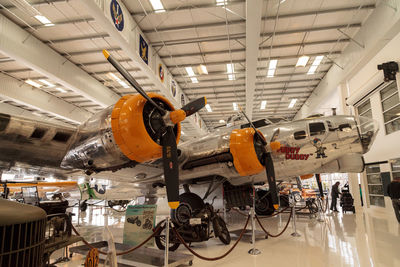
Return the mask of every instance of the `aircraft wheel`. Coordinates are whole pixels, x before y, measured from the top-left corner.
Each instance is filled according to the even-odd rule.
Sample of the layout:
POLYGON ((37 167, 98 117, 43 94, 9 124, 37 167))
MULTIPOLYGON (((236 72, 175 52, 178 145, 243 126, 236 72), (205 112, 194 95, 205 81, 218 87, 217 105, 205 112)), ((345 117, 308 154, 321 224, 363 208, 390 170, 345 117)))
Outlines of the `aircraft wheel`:
POLYGON ((171 210, 171 218, 172 218, 177 222, 181 224, 186 223, 189 221, 192 216, 204 208, 204 202, 197 194, 191 193, 184 193, 179 196, 179 198, 180 204, 176 210, 171 210))
POLYGON ((256 201, 255 210, 257 215, 271 215, 275 210, 272 204, 272 199, 270 194, 268 194, 268 191, 262 190, 258 190, 257 193, 257 197, 256 201))

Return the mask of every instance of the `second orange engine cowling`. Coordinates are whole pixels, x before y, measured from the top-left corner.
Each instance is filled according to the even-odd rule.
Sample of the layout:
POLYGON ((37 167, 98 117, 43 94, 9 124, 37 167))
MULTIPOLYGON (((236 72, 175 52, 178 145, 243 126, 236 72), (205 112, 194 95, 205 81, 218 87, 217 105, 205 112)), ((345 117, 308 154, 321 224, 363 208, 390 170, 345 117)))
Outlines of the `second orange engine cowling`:
POLYGON ((264 170, 263 161, 263 152, 262 143, 258 140, 259 136, 255 134, 254 129, 250 128, 241 129, 233 130, 230 136, 230 151, 234 159, 233 163, 236 170, 241 176, 245 176, 257 174, 264 170))
MULTIPOLYGON (((151 161, 162 157, 162 148, 160 144, 160 136, 158 136, 156 130, 159 125, 161 115, 155 107, 149 103, 140 94, 123 96, 115 105, 105 109, 96 114, 86 122, 80 126, 74 142, 64 158, 61 167, 66 168, 75 168, 95 171, 114 170, 134 164, 151 161)), ((152 93, 147 94, 159 105, 165 109, 171 111, 175 109, 172 105, 165 97, 158 94, 152 93)), ((179 142, 181 125, 177 123, 174 128, 177 143, 179 142)))

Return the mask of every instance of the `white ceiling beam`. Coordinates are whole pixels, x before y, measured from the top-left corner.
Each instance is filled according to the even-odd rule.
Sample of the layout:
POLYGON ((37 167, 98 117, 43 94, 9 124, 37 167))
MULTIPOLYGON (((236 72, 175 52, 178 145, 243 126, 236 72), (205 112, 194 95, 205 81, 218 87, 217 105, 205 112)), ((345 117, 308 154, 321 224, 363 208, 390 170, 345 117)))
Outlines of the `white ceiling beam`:
POLYGON ((30 33, 24 30, 19 26, 0 13, 0 51, 5 54, 39 73, 68 88, 103 107, 106 107, 117 102, 120 97, 83 70, 78 67, 67 59, 59 54, 47 45, 42 42, 30 33))
POLYGON ((0 97, 11 100, 15 102, 32 108, 44 112, 48 113, 60 118, 76 123, 81 123, 87 120, 92 114, 89 112, 41 90, 42 89, 35 88, 23 82, 0 73, 0 79, 1 83, 0 90, 0 97))
MULTIPOLYGON (((128 43, 116 28, 105 15, 103 11, 95 0, 87 0, 82 2, 90 15, 94 18, 96 22, 113 40, 122 50, 134 63, 138 68, 140 68, 143 74, 148 76, 151 83, 153 83, 155 88, 159 89, 164 96, 176 107, 179 107, 180 105, 176 99, 172 97, 166 85, 160 81, 153 71, 150 66, 143 62, 139 55, 135 49, 132 44, 128 43)), ((199 126, 192 116, 186 119, 190 124, 196 130, 198 134, 205 134, 206 132, 201 128, 199 126)), ((130 14, 126 12, 124 15, 124 20, 126 21, 128 16, 130 16, 130 14)), ((136 27, 132 29, 127 29, 133 34, 136 27)), ((132 17, 133 24, 137 24, 136 23, 132 17)), ((120 2, 121 7, 124 4, 120 2)), ((167 70, 164 71, 167 73, 167 70)), ((152 54, 156 55, 155 53, 152 54)))

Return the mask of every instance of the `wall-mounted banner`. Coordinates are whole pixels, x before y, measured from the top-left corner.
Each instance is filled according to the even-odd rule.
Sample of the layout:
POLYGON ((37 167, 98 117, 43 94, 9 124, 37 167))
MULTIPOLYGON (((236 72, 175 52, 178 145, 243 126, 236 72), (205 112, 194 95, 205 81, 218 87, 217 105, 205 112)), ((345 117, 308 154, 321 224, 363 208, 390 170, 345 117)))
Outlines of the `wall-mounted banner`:
MULTIPOLYGON (((135 246, 142 242, 153 233, 152 229, 154 228, 156 216, 156 205, 137 205, 133 206, 129 205, 126 211, 123 238, 123 243, 128 245, 135 246)), ((148 246, 154 246, 154 237, 145 245, 148 246)))
POLYGON ((162 83, 163 81, 164 83, 164 70, 162 64, 160 63, 158 67, 158 71, 159 77, 162 83))
POLYGON ((172 96, 175 97, 176 95, 177 90, 177 86, 175 81, 171 79, 171 83, 170 88, 172 96))
POLYGON ((148 45, 146 41, 145 41, 141 35, 140 34, 139 43, 139 54, 143 61, 147 64, 148 64, 148 45))
POLYGON ((112 0, 110 4, 110 12, 112 20, 113 21, 115 26, 118 30, 119 31, 123 31, 124 27, 124 18, 122 10, 120 5, 116 0, 112 0))

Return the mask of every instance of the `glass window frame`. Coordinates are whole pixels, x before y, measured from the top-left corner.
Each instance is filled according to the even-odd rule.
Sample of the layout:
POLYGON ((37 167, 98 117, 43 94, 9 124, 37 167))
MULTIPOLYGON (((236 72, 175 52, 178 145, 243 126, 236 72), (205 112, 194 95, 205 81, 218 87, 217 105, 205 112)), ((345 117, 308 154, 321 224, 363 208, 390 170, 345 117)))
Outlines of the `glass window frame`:
POLYGON ((386 122, 385 121, 385 113, 386 113, 395 108, 400 106, 400 96, 398 87, 396 81, 392 81, 394 82, 389 83, 379 90, 379 93, 382 111, 382 119, 384 124, 385 132, 386 135, 396 132, 400 130, 400 126, 398 130, 389 131, 388 125, 400 119, 400 115, 386 122), (392 97, 397 94, 398 96, 398 103, 389 108, 385 110, 383 105, 384 101, 392 97), (386 95, 385 98, 382 98, 382 91, 391 86, 394 85, 398 89, 389 95, 386 95))

